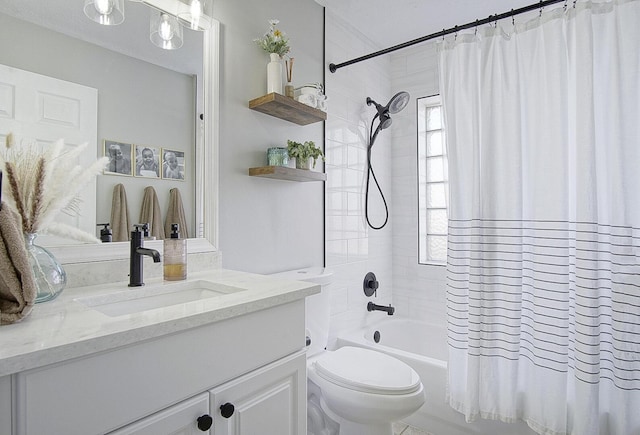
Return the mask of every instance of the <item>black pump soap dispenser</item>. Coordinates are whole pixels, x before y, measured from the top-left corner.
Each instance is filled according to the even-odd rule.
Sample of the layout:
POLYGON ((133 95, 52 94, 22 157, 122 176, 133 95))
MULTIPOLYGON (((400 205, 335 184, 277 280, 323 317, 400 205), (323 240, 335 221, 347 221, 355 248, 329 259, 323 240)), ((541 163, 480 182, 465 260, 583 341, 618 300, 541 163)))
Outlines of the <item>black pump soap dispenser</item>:
POLYGON ((97 224, 97 226, 103 226, 105 227, 100 230, 100 240, 104 243, 108 242, 112 242, 112 231, 109 227, 110 223, 100 223, 102 224, 97 224))
POLYGON ((171 223, 171 237, 164 240, 164 280, 172 281, 177 280, 185 280, 187 273, 187 254, 186 239, 180 239, 179 224, 175 223, 171 223))

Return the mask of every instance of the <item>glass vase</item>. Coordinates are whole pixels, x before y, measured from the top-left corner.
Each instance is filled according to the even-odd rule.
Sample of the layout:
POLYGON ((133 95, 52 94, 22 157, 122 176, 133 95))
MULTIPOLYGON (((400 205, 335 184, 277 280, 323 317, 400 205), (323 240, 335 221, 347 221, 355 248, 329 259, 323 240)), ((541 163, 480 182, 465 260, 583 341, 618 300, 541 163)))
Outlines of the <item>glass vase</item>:
POLYGON ((269 166, 288 166, 288 153, 287 148, 281 147, 270 147, 267 152, 267 160, 269 166))
POLYGON ((284 88, 286 97, 294 99, 295 95, 295 89, 291 82, 287 82, 287 83, 284 88))
POLYGON ((52 300, 58 296, 66 286, 66 273, 62 266, 48 250, 34 243, 35 238, 37 237, 37 233, 25 233, 25 244, 29 260, 34 273, 37 292, 35 303, 38 303, 52 300))

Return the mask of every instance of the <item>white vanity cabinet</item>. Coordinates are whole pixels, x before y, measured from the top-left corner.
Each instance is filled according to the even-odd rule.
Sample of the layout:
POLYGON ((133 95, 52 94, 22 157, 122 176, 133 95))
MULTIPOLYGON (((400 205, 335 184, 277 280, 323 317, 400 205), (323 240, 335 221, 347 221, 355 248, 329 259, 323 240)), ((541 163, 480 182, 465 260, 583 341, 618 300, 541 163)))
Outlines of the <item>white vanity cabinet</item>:
MULTIPOLYGON (((227 319, 123 346, 115 349, 14 374, 11 388, 14 421, 12 435, 100 435, 112 432, 116 434, 193 434, 197 433, 226 434, 306 434, 306 376, 304 346, 304 298, 244 314, 241 307, 227 319), (213 426, 203 431, 194 428, 194 419, 208 412, 213 419, 213 426), (221 415, 220 406, 226 403, 234 404, 234 413, 227 418, 221 415)), ((0 378, 0 398, 4 397, 3 378, 0 378)), ((4 422, 0 419, 0 433, 5 434, 4 422)))
POLYGON ((12 420, 11 413, 11 380, 10 376, 0 377, 0 434, 11 434, 11 424, 12 420))
POLYGON ((255 435, 259 434, 290 435, 306 434, 306 353, 301 351, 240 377, 212 390, 168 408, 111 433, 108 435, 199 435, 203 434, 218 435, 255 435))
POLYGON ((303 351, 211 390, 211 404, 215 414, 212 435, 258 435, 262 434, 287 435, 306 434, 306 353, 303 351))

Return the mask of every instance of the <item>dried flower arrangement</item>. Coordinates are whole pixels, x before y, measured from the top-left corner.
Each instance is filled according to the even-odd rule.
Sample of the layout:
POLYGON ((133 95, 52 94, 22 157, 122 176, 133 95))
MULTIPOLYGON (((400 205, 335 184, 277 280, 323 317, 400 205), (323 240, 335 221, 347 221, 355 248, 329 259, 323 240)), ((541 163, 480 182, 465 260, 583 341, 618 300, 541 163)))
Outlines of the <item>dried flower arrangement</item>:
POLYGON ((269 29, 262 38, 258 38, 254 39, 258 46, 268 53, 276 53, 281 57, 288 53, 290 49, 288 44, 289 40, 285 33, 277 29, 276 26, 279 22, 276 18, 269 21, 270 25, 269 29))
POLYGON ((74 215, 79 215, 80 200, 77 194, 90 180, 103 170, 109 159, 104 157, 85 167, 73 163, 89 144, 84 144, 73 149, 64 151, 64 140, 59 140, 43 151, 35 141, 21 142, 19 146, 14 143, 13 135, 9 134, 6 138, 5 148, 0 153, 0 168, 3 168, 7 179, 4 188, 3 196, 8 206, 19 215, 24 234, 42 231, 83 241, 100 242, 93 235, 71 226, 53 221, 60 211, 74 215))

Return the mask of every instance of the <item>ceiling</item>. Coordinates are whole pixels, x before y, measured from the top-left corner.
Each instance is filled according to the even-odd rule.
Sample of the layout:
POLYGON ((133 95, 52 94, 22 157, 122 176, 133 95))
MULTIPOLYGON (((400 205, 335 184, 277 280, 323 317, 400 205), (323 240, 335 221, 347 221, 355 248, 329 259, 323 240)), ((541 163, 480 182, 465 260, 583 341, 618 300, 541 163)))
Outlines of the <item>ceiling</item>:
POLYGON ((351 24, 375 43, 381 49, 391 47, 426 35, 481 19, 532 4, 537 3, 537 0, 315 0, 320 4, 338 15, 351 24))
POLYGON ((177 50, 163 50, 153 45, 149 39, 149 31, 150 9, 144 4, 132 1, 125 2, 125 22, 116 26, 102 26, 93 22, 84 15, 82 0, 0 0, 0 12, 10 16, 101 46, 105 48, 186 74, 198 74, 202 68, 202 33, 184 29, 184 46, 177 50))

